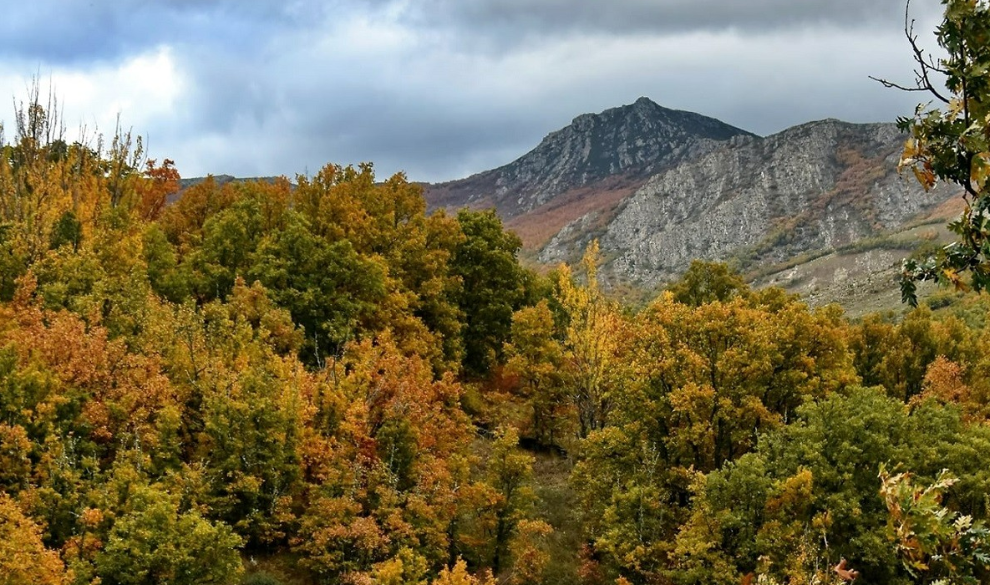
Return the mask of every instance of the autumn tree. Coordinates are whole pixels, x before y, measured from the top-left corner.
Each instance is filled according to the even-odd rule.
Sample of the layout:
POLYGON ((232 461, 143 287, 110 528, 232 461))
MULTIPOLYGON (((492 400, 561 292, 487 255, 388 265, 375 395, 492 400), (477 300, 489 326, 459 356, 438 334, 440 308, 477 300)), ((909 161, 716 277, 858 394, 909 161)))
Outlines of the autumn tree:
POLYGON ((910 311, 899 323, 878 315, 869 315, 851 328, 849 340, 857 373, 861 376, 864 385, 879 385, 884 387, 891 396, 907 402, 922 392, 925 376, 930 366, 939 355, 960 365, 974 365, 979 361, 981 354, 976 333, 953 316, 938 318, 925 306, 910 311))
POLYGON ((37 524, 23 514, 12 498, 5 493, 0 492, 0 585, 19 585, 25 583, 31 583, 39 585, 68 585, 72 580, 72 574, 67 572, 64 565, 57 552, 45 548, 41 539, 41 531, 37 524))
MULTIPOLYGON (((343 399, 337 420, 328 427, 321 425, 305 440, 304 459, 308 481, 298 532, 291 540, 293 548, 304 555, 303 565, 322 579, 330 581, 382 571, 408 548, 432 571, 449 561, 455 535, 450 531, 462 509, 460 503, 469 480, 465 449, 469 441, 468 420, 459 407, 460 388, 449 376, 435 381, 429 363, 420 357, 403 355, 392 339, 386 335, 354 345, 343 357, 343 375, 336 384, 343 399)), ((402 565, 413 562, 409 557, 402 565)))
POLYGON ((138 182, 136 186, 137 195, 136 212, 139 217, 146 221, 155 220, 162 214, 170 196, 176 195, 180 188, 180 176, 173 160, 164 159, 160 165, 154 159, 150 159, 145 162, 144 177, 149 180, 138 182))
POLYGON ((621 391, 625 378, 623 374, 626 324, 616 304, 605 296, 597 280, 598 244, 595 240, 587 249, 582 260, 585 283, 581 285, 573 276, 566 265, 559 270, 558 301, 566 323, 562 343, 564 352, 562 373, 565 387, 578 414, 579 436, 584 439, 593 431, 604 428, 621 391))
POLYGON ((736 296, 748 293, 748 286, 740 275, 730 270, 726 264, 694 260, 686 272, 673 284, 668 288, 677 302, 692 306, 698 306, 716 301, 725 302, 736 296))
POLYGON ((516 534, 509 544, 509 550, 513 562, 509 582, 515 585, 529 585, 543 582, 550 561, 549 536, 555 531, 549 523, 541 520, 524 519, 519 521, 516 528, 516 534))
POLYGON ((167 206, 158 222, 170 242, 177 247, 179 253, 184 254, 191 252, 201 244, 205 224, 208 219, 231 206, 238 196, 234 188, 231 184, 220 185, 213 176, 207 176, 205 180, 184 190, 181 197, 172 205, 167 206))
POLYGON ((534 439, 542 445, 550 447, 559 446, 567 427, 567 417, 570 404, 567 389, 564 383, 564 347, 558 339, 552 312, 544 299, 534 306, 520 309, 512 316, 511 343, 504 348, 507 356, 506 370, 519 378, 521 393, 526 399, 531 410, 530 429, 534 439))
POLYGON ((756 449, 760 433, 773 430, 792 420, 801 406, 810 400, 820 400, 857 380, 845 342, 843 323, 832 308, 814 312, 795 299, 771 292, 711 302, 694 307, 677 302, 667 291, 636 318, 629 345, 627 381, 606 427, 589 435, 572 476, 583 506, 587 530, 596 551, 624 577, 646 582, 659 579, 668 565, 675 533, 687 519, 686 512, 693 484, 701 473, 710 473, 756 449))
POLYGON ((787 421, 806 399, 822 397, 856 380, 845 345, 843 325, 829 309, 813 312, 796 300, 768 308, 760 305, 758 296, 752 301, 736 299, 726 303, 716 302, 693 308, 674 302, 666 295, 646 310, 641 318, 640 348, 638 376, 644 383, 624 406, 632 417, 638 404, 654 404, 664 414, 657 438, 665 447, 667 461, 707 471, 750 450, 755 445, 757 429, 773 428, 787 421))
MULTIPOLYGON (((489 567, 498 575, 512 564, 512 545, 517 536, 520 526, 529 528, 531 533, 527 535, 531 540, 544 526, 526 524, 531 518, 536 497, 531 485, 533 456, 518 450, 518 435, 514 427, 500 427, 495 434, 492 450, 486 461, 485 477, 481 483, 475 486, 473 498, 477 503, 473 512, 473 529, 466 539, 478 552, 478 560, 489 567)), ((516 551, 531 548, 519 541, 516 551)), ((532 568, 532 559, 523 559, 524 564, 528 560, 532 568)))
POLYGON ((459 559, 452 567, 445 567, 434 581, 430 585, 493 585, 498 582, 492 577, 490 573, 484 574, 479 578, 469 573, 465 562, 459 559))

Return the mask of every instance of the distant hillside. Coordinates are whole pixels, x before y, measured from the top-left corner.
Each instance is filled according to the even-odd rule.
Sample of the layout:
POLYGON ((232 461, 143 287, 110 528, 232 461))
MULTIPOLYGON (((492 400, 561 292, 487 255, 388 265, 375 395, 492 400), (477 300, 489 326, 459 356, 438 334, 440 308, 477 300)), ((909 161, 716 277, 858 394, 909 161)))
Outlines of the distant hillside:
POLYGON ((180 186, 179 191, 170 198, 173 201, 181 196, 181 192, 204 181, 211 176, 219 187, 228 183, 241 183, 246 182, 261 181, 269 183, 275 183, 280 177, 250 177, 242 178, 224 174, 220 175, 210 175, 206 177, 196 177, 180 179, 180 186))

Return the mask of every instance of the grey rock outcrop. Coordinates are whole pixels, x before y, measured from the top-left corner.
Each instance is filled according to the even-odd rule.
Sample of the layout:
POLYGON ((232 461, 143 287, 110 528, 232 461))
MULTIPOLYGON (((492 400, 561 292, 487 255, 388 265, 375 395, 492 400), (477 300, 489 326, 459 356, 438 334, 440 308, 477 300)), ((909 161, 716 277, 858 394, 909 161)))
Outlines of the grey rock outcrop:
POLYGON ((599 237, 608 262, 604 272, 614 279, 652 286, 677 276, 695 258, 725 261, 735 258, 752 263, 775 263, 812 250, 829 250, 896 227, 943 202, 952 194, 948 189, 925 194, 913 179, 898 175, 896 168, 903 137, 892 124, 853 124, 827 120, 798 126, 765 138, 746 137, 656 174, 622 204, 614 218, 601 230, 590 232, 583 227, 596 223, 588 215, 570 223, 541 250, 538 258, 545 263, 573 259, 592 237, 599 237))

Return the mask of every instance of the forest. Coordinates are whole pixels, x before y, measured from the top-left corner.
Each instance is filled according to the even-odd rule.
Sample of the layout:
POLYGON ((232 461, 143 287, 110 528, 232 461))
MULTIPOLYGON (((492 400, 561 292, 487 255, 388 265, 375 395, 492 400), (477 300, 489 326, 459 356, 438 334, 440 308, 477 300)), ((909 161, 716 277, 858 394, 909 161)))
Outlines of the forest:
POLYGON ((990 63, 990 15, 984 2, 949 0, 939 38, 951 55, 938 65, 950 72, 948 105, 901 121, 910 138, 904 160, 925 185, 940 179, 965 185, 968 211, 953 227, 961 242, 905 264, 904 298, 917 307, 850 321, 836 305, 815 309, 777 288, 752 289, 726 265, 700 261, 648 303, 624 304, 599 283, 595 269, 602 253, 593 242, 578 265, 538 270, 519 261, 520 242, 492 211, 428 212, 420 188, 401 174, 380 180, 371 166, 328 165, 311 177, 219 184, 210 178, 182 191, 173 161, 146 159, 141 140, 125 132, 68 143, 54 102, 35 88, 16 111, 9 141, 0 131, 0 585, 139 584, 353 585, 634 584, 976 584, 990 581, 990 301, 978 291, 990 282, 984 195, 990 168, 986 66, 990 63), (918 303, 913 282, 928 278, 956 286, 918 303))

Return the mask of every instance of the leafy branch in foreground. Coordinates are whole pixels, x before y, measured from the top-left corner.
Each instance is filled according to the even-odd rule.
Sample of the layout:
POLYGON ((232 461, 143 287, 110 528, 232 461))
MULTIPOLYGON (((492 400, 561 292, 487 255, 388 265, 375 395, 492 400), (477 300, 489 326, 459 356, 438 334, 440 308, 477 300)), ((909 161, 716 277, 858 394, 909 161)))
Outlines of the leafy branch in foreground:
POLYGON ((990 531, 982 521, 974 521, 972 517, 948 510, 942 504, 944 494, 957 480, 944 469, 932 484, 923 488, 914 486, 910 474, 904 473, 893 475, 880 468, 881 494, 890 513, 888 528, 895 543, 905 569, 920 583, 930 583, 940 585, 969 584, 985 583, 990 565, 990 531))
POLYGON ((912 117, 898 118, 898 128, 911 134, 904 146, 899 168, 911 168, 917 180, 928 191, 940 180, 962 186, 966 207, 960 218, 947 226, 958 236, 956 241, 923 260, 908 258, 903 264, 901 281, 902 299, 912 305, 917 305, 916 282, 930 280, 964 289, 982 290, 990 286, 990 196, 987 191, 990 174, 990 34, 990 4, 981 0, 941 0, 945 8, 943 21, 935 30, 938 45, 945 51, 946 57, 935 59, 920 46, 907 10, 905 16, 905 33, 911 46, 916 65, 914 86, 906 86, 877 78, 886 87, 927 93, 934 98, 933 102, 920 104, 912 117), (964 278, 965 272, 970 274, 968 283, 964 278))

